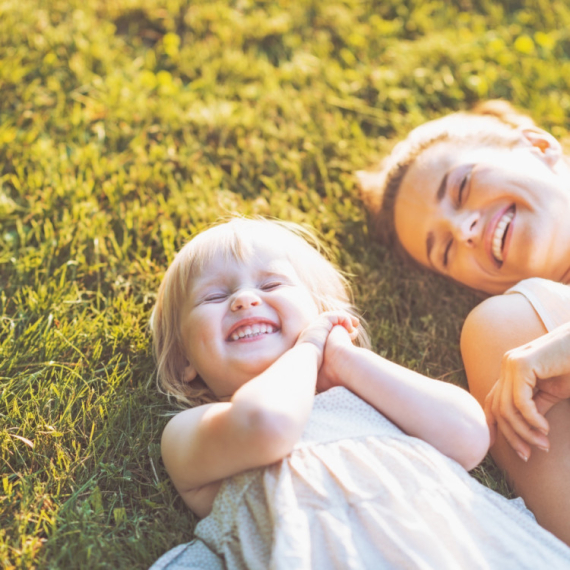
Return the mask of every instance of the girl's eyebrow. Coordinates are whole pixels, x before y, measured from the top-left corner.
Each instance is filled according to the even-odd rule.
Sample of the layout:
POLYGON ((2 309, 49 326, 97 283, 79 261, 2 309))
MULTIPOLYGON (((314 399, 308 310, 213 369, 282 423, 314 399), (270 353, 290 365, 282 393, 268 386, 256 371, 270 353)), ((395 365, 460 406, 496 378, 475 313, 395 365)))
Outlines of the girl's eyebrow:
POLYGON ((195 280, 191 287, 192 294, 200 296, 199 295, 203 294, 206 290, 212 287, 222 285, 222 279, 218 276, 210 278, 199 278, 195 280))
POLYGON ((277 277, 288 278, 288 276, 286 272, 275 270, 266 269, 259 272, 260 275, 264 277, 277 277))

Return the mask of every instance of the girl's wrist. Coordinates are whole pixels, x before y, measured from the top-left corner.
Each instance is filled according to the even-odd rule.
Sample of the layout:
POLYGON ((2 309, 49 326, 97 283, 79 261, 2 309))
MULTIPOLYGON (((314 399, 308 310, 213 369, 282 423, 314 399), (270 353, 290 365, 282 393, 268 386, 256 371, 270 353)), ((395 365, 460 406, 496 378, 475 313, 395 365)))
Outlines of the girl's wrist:
POLYGON ((359 358, 359 352, 363 349, 351 344, 342 347, 336 350, 329 369, 331 375, 335 385, 342 386, 350 390, 352 390, 354 372, 356 368, 356 364, 355 360, 359 358))
POLYGON ((322 352, 322 348, 317 345, 311 338, 307 338, 303 339, 299 339, 294 347, 306 352, 314 354, 316 358, 317 363, 317 367, 320 367, 323 357, 322 352))

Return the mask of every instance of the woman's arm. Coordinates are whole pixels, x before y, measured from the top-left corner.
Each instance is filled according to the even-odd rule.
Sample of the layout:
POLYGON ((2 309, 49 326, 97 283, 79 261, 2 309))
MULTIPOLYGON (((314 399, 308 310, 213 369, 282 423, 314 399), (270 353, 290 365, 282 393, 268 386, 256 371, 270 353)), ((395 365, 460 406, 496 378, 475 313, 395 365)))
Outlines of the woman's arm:
POLYGON ((176 488, 194 510, 194 501, 188 499, 209 484, 245 470, 273 463, 285 456, 299 439, 311 411, 314 397, 317 374, 327 336, 335 324, 342 324, 352 331, 356 321, 344 314, 326 313, 300 334, 296 345, 284 354, 262 373, 239 388, 228 402, 215 403, 184 411, 173 418, 164 429, 162 440, 162 455, 167 470, 176 488))
POLYGON ((474 310, 467 319, 462 335, 462 349, 470 382, 480 384, 488 365, 480 363, 475 353, 491 341, 506 352, 491 359, 495 369, 499 366, 499 372, 494 375, 495 382, 485 399, 485 410, 493 438, 497 427, 514 450, 526 461, 530 455, 532 445, 548 451, 550 445, 547 437, 550 427, 544 415, 555 403, 570 397, 570 322, 548 333, 524 297, 516 295, 491 298, 474 310), (491 339, 487 338, 487 331, 492 328, 490 332, 491 339), (497 326, 489 327, 496 320, 497 326), (516 345, 524 338, 526 342, 516 345))
MULTIPOLYGON (((570 545, 570 528, 568 524, 568 513, 570 509, 570 464, 569 460, 570 414, 570 400, 563 400, 549 410, 546 416, 551 428, 548 437, 541 434, 545 446, 550 443, 549 453, 537 450, 530 455, 530 445, 521 440, 522 447, 513 449, 499 428, 491 453, 499 468, 505 471, 508 480, 515 492, 524 498, 526 504, 536 517, 539 524, 570 545)), ((506 352, 546 334, 546 329, 532 306, 524 296, 518 293, 489 298, 473 310, 464 324, 461 342, 462 352, 471 391, 482 404, 500 375, 501 361, 506 352)))
POLYGON ((401 428, 405 433, 424 440, 461 464, 468 470, 479 464, 487 453, 489 445, 489 433, 482 408, 467 391, 448 383, 431 379, 391 362, 368 350, 353 346, 344 332, 337 326, 329 337, 325 351, 325 358, 318 388, 325 389, 332 385, 343 385, 373 406, 401 428))

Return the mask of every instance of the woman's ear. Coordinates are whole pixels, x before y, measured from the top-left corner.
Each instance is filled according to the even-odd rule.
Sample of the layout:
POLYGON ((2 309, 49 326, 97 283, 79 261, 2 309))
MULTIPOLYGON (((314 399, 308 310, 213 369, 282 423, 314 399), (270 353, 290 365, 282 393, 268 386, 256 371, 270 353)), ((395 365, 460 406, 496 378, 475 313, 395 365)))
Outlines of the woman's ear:
POLYGON ((540 152, 540 155, 546 163, 551 167, 555 166, 562 156, 563 155, 562 148, 558 140, 549 133, 536 127, 526 127, 520 129, 523 139, 535 149, 540 152))
POLYGON ((193 381, 197 376, 197 372, 193 366, 189 363, 188 363, 186 367, 184 369, 183 376, 183 380, 185 383, 189 383, 193 381))

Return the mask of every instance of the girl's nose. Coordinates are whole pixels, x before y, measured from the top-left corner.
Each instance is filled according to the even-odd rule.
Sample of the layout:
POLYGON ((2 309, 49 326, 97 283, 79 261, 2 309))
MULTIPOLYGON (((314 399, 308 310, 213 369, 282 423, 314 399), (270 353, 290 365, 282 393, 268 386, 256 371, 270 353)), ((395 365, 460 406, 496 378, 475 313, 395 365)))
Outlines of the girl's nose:
POLYGON ((459 242, 467 244, 469 246, 474 246, 478 244, 480 237, 481 231, 480 216, 479 212, 474 211, 470 211, 457 216, 457 219, 452 222, 454 236, 459 242))
POLYGON ((230 307, 232 311, 236 311, 250 308, 261 304, 261 298, 253 291, 244 289, 236 292, 233 297, 230 307))

